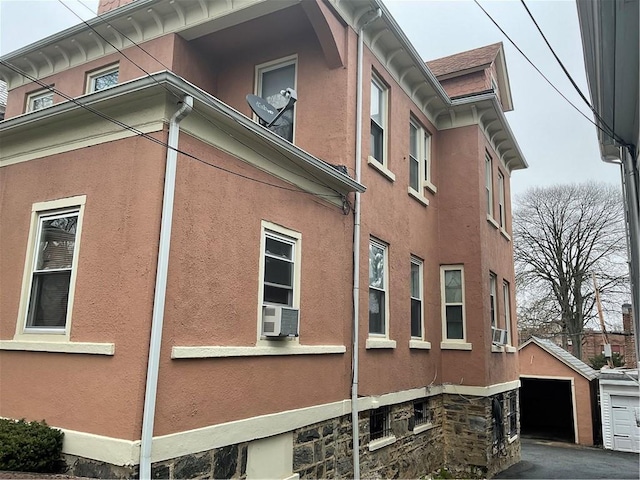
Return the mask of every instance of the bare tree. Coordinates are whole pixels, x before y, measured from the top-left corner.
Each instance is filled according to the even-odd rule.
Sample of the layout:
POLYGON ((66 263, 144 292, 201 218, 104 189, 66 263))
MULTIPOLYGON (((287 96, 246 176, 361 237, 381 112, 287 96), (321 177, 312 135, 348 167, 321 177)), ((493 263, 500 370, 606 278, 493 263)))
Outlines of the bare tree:
POLYGON ((592 275, 596 277, 604 307, 617 311, 622 298, 628 295, 628 277, 623 208, 620 189, 607 184, 587 183, 528 189, 517 201, 513 216, 514 251, 519 309, 519 328, 531 330, 540 329, 544 332, 560 334, 565 348, 570 340, 573 346, 573 354, 579 359, 582 355, 582 335, 585 324, 597 316, 592 275))

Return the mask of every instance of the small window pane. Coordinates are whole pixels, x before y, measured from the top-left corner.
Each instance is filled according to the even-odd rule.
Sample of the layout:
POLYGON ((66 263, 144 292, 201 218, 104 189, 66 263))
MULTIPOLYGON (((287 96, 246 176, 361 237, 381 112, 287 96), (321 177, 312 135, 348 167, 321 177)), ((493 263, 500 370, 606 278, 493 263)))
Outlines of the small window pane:
POLYGON ((412 124, 410 124, 410 155, 415 158, 418 158, 418 132, 416 126, 412 124))
POLYGON ((411 263, 411 296, 415 298, 420 298, 422 297, 420 289, 420 265, 415 263, 411 263))
POLYGON ((293 245, 271 238, 267 237, 266 242, 265 248, 267 253, 271 255, 287 259, 292 260, 292 255, 293 245))
POLYGON ((34 274, 31 293, 29 309, 29 313, 27 321, 27 327, 65 327, 68 302, 69 287, 71 272, 69 271, 41 274, 34 274))
POLYGON ((264 291, 263 295, 265 304, 266 303, 280 304, 285 305, 292 306, 292 295, 293 291, 292 288, 281 287, 270 285, 264 284, 264 291))
POLYGON ((376 245, 370 243, 369 250, 369 286, 384 290, 384 249, 376 245))
POLYGON ((428 182, 430 179, 430 166, 429 164, 430 158, 431 140, 429 135, 425 132, 424 141, 424 180, 428 182))
POLYGON ((379 125, 383 125, 383 110, 382 101, 383 95, 382 91, 375 82, 372 82, 371 87, 371 118, 379 125))
POLYGON ((446 308, 447 334, 447 339, 463 339, 463 323, 462 306, 460 305, 451 306, 447 305, 446 308))
POLYGON ((385 295, 384 291, 369 289, 369 333, 381 334, 385 334, 385 295))
POLYGON ((419 171, 419 163, 417 159, 413 157, 410 157, 410 186, 414 191, 419 191, 419 180, 420 176, 419 171))
POLYGON ((99 91, 113 86, 118 83, 118 77, 120 71, 117 70, 101 75, 94 77, 93 82, 93 91, 99 91))
POLYGON ((445 272, 445 299, 446 303, 462 303, 462 291, 461 270, 449 270, 445 272))
POLYGON ((371 156, 378 160, 381 161, 383 160, 383 130, 376 122, 372 120, 371 123, 371 156))
MULTIPOLYGON (((287 106, 288 100, 280 93, 288 88, 295 88, 295 71, 296 65, 293 63, 281 67, 266 71, 261 72, 261 87, 260 96, 267 100, 270 104, 279 109, 287 106)), ((293 141, 293 125, 294 121, 293 108, 284 113, 276 123, 270 129, 286 140, 293 141)))
POLYGON ((264 280, 269 283, 292 287, 293 277, 293 263, 283 260, 273 258, 266 256, 265 259, 265 269, 264 280))
POLYGON ((78 216, 70 216, 50 220, 46 220, 41 223, 41 234, 38 246, 38 257, 36 263, 35 270, 63 269, 70 269, 72 266, 73 256, 75 245, 75 236, 78 216))
POLYGON ((36 111, 47 107, 53 105, 53 93, 47 93, 33 97, 32 97, 31 101, 30 110, 32 111, 36 111))
POLYGON ((412 298, 411 301, 411 337, 421 337, 422 335, 421 308, 422 304, 421 300, 419 300, 412 298))

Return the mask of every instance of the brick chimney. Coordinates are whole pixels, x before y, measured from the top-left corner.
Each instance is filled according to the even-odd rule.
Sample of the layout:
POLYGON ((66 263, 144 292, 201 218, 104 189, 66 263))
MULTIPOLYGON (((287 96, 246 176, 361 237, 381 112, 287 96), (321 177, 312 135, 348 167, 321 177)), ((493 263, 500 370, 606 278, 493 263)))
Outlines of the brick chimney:
POLYGON ((632 319, 632 304, 623 304, 622 307, 623 331, 625 338, 625 366, 628 368, 637 368, 637 360, 635 352, 635 336, 634 327, 632 319))
POLYGON ((97 14, 100 15, 116 8, 130 3, 135 0, 100 0, 99 2, 97 14))

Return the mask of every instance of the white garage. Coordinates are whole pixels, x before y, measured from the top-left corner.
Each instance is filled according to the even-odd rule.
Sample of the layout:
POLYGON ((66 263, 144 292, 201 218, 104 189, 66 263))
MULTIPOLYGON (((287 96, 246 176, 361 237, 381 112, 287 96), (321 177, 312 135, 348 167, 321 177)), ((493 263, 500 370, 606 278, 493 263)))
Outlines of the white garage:
POLYGON ((640 393, 637 370, 601 370, 599 385, 602 421, 603 444, 604 448, 622 451, 640 453, 640 393))

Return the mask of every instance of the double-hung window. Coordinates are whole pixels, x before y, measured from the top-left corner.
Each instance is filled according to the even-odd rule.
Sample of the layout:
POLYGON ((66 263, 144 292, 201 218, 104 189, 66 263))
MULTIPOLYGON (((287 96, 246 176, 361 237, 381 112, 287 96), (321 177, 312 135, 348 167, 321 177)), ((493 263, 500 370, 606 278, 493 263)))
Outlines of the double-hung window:
POLYGON ((464 340, 466 335, 465 328, 464 295, 464 272, 462 266, 443 266, 441 269, 441 281, 443 289, 442 295, 443 299, 442 305, 443 313, 444 340, 450 340, 457 341, 464 340))
POLYGON ((117 85, 119 74, 119 69, 118 65, 113 65, 94 72, 88 75, 87 89, 87 93, 96 92, 117 85))
POLYGON ((511 345, 511 329, 510 306, 510 286, 508 282, 504 280, 503 285, 503 317, 504 327, 507 332, 507 344, 511 345))
POLYGON ((370 107, 371 129, 371 136, 370 155, 381 164, 386 166, 386 139, 387 117, 388 102, 387 97, 388 90, 380 80, 373 76, 371 83, 371 100, 370 107))
POLYGON ((294 302, 295 272, 295 253, 296 243, 295 239, 289 238, 270 231, 265 231, 264 265, 263 288, 263 304, 269 304, 293 306, 294 302))
POLYGON ((409 152, 409 185, 410 189, 422 195, 424 186, 426 185, 433 189, 430 176, 431 138, 428 132, 415 121, 411 119, 409 127, 409 141, 410 145, 409 152))
POLYGON ((73 300, 82 217, 86 196, 81 196, 34 204, 32 210, 32 221, 26 266, 18 329, 17 334, 64 334, 68 338, 73 300))
POLYGON ((489 297, 490 305, 490 315, 491 327, 498 328, 497 321, 497 278, 494 273, 490 273, 489 279, 490 287, 490 293, 489 297))
POLYGON ((499 171, 498 175, 499 205, 498 203, 499 209, 499 219, 498 217, 499 224, 502 229, 506 229, 506 223, 505 200, 505 186, 504 175, 499 171))
POLYGON ((410 275, 411 301, 411 337, 414 337, 422 339, 423 333, 423 304, 422 300, 423 294, 423 287, 422 283, 423 271, 423 262, 416 258, 411 258, 410 275))
POLYGON ((486 196, 487 214, 492 218, 494 213, 493 196, 493 162, 491 157, 488 152, 485 152, 485 182, 486 196))
POLYGON ((386 272, 387 270, 387 246, 375 240, 371 240, 369 246, 369 334, 386 335, 387 309, 387 295, 388 281, 386 272))
MULTIPOLYGON (((280 109, 286 106, 288 101, 282 93, 288 88, 296 89, 296 69, 297 57, 294 56, 257 66, 256 71, 256 94, 266 100, 273 106, 280 109)), ((294 117, 295 107, 284 113, 276 123, 270 128, 281 137, 291 142, 294 140, 294 117)))
POLYGON ((53 92, 49 90, 40 90, 42 91, 35 92, 31 94, 27 97, 27 111, 36 111, 53 105, 53 92))

